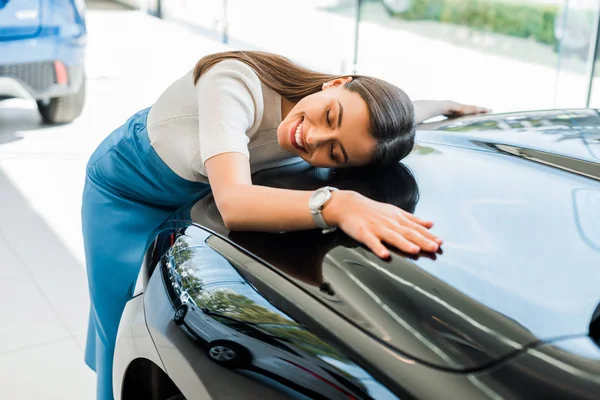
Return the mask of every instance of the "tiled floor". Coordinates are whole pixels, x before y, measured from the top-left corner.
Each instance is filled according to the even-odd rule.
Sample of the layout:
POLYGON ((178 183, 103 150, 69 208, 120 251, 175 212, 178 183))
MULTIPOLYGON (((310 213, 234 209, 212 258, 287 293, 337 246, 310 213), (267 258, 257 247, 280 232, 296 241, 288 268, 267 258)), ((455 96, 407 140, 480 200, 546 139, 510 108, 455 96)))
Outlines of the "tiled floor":
POLYGON ((203 55, 223 49, 222 45, 201 37, 175 25, 105 2, 88 0, 89 49, 86 68, 88 81, 86 106, 82 117, 68 126, 42 127, 34 103, 30 101, 13 100, 0 103, 0 399, 36 400, 41 399, 95 399, 95 374, 83 363, 83 350, 87 325, 88 297, 79 216, 81 194, 86 161, 93 150, 104 137, 134 112, 151 104, 170 82, 192 67, 195 61, 203 55))

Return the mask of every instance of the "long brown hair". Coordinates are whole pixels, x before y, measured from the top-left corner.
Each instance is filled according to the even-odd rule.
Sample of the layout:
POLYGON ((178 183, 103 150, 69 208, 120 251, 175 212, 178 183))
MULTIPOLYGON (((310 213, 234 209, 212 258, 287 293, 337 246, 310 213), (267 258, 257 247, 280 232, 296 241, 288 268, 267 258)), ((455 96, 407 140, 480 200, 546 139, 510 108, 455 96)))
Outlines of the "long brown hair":
POLYGON ((369 111, 370 119, 369 133, 376 139, 377 143, 373 157, 373 163, 382 165, 391 164, 400 160, 410 153, 414 145, 415 125, 413 103, 405 92, 393 85, 381 79, 361 75, 335 75, 318 72, 299 65, 280 55, 259 51, 230 51, 207 55, 198 61, 194 70, 194 85, 203 73, 219 62, 228 59, 234 59, 245 63, 253 69, 262 83, 290 102, 297 103, 303 98, 322 90, 323 84, 335 79, 350 76, 354 79, 343 87, 360 95, 366 103, 369 111))

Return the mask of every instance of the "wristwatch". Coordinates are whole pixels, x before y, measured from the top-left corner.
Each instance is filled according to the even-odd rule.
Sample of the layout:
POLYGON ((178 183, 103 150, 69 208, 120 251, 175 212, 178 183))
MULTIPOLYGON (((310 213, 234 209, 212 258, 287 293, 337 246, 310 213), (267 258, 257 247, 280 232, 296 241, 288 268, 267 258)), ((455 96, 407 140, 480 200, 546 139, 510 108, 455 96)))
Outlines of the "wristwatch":
POLYGON ((318 227, 323 229, 323 234, 328 233, 334 231, 337 227, 328 225, 324 219, 322 213, 322 211, 332 198, 332 192, 339 190, 336 188, 327 186, 318 189, 313 193, 309 199, 309 208, 314 221, 318 227))

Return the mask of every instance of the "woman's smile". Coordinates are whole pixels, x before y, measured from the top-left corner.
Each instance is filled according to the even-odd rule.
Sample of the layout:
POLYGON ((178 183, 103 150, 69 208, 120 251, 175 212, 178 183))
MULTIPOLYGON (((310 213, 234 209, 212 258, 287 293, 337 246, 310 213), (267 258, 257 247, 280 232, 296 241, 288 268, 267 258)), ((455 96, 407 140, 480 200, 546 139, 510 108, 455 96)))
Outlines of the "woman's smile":
POLYGON ((297 149, 305 153, 308 153, 305 147, 305 142, 304 138, 303 125, 304 117, 301 117, 298 121, 292 128, 290 132, 290 141, 293 146, 297 149))

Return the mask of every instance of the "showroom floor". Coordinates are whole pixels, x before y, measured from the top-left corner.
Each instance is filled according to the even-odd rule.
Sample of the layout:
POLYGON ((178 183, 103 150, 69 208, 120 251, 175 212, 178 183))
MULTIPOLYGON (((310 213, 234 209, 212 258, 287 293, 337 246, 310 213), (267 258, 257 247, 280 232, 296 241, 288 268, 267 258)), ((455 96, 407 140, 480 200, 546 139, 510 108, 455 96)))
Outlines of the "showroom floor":
POLYGON ((171 81, 192 67, 195 61, 202 55, 224 49, 221 45, 175 25, 106 2, 88 0, 89 45, 87 63, 87 102, 82 117, 69 125, 53 127, 42 126, 33 101, 12 100, 0 103, 0 240, 0 380, 0 398, 25 400, 34 399, 93 399, 95 395, 95 375, 83 363, 83 350, 87 324, 88 300, 79 215, 86 160, 99 142, 131 114, 149 105, 171 81))

